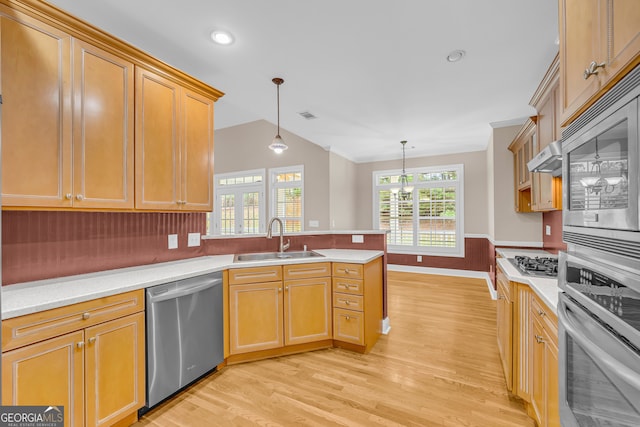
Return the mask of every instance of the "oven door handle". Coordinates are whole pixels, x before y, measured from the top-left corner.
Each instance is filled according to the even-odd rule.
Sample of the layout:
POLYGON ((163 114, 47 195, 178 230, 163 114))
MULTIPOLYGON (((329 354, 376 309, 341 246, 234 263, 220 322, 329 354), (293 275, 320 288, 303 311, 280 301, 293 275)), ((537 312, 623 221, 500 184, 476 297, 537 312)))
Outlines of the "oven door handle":
POLYGON ((622 380, 636 389, 640 391, 640 373, 630 368, 614 358, 602 349, 576 328, 570 314, 571 310, 566 301, 559 305, 559 320, 564 328, 586 353, 588 353, 594 360, 598 360, 606 366, 622 380))

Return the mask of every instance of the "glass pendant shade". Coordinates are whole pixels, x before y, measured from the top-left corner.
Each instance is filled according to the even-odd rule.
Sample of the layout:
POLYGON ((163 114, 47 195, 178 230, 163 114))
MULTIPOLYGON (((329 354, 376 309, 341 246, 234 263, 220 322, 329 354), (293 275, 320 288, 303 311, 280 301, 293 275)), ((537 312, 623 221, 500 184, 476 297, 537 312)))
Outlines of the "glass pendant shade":
POLYGON ((279 87, 285 81, 281 78, 273 78, 272 81, 277 87, 277 133, 272 142, 268 147, 277 154, 281 154, 285 150, 289 148, 285 143, 280 135, 280 129, 279 106, 279 87))

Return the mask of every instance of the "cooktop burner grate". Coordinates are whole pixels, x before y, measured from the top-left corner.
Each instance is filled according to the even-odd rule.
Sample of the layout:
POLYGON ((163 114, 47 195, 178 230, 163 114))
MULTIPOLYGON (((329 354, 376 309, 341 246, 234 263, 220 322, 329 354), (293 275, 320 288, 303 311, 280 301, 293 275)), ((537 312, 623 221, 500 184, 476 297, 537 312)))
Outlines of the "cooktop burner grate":
POLYGON ((558 267, 557 258, 549 257, 539 257, 517 256, 513 258, 508 259, 522 274, 531 276, 542 277, 557 277, 557 269, 558 267))

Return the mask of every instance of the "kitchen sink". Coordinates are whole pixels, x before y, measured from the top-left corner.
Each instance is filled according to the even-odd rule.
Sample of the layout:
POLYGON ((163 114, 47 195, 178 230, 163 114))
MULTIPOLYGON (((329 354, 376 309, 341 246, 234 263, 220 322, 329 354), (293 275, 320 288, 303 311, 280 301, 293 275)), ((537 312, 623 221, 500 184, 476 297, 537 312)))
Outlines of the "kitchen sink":
POLYGON ((291 252, 285 252, 281 253, 277 252, 255 253, 241 254, 235 254, 233 263, 234 262, 262 261, 267 260, 294 259, 318 257, 325 257, 317 252, 311 251, 293 251, 291 252))

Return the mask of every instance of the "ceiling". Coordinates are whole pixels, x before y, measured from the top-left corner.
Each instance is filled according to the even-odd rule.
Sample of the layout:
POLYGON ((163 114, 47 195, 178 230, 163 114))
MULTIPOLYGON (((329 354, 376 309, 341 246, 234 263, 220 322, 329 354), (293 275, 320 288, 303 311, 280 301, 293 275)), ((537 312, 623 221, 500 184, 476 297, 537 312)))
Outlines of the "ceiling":
MULTIPOLYGON (((56 5, 226 93, 215 105, 215 129, 219 129, 262 119, 277 123, 276 90, 272 77, 282 77, 285 81, 280 90, 280 123, 283 128, 355 162, 401 158, 400 140, 408 140, 407 157, 485 150, 493 127, 517 123, 536 112, 527 104, 558 49, 557 40, 557 0, 323 0, 314 2, 290 0, 108 0, 49 0, 56 5), (236 41, 227 47, 214 44, 208 35, 215 27, 232 31, 236 41), (467 51, 463 61, 452 63, 445 59, 455 48, 467 51), (318 118, 307 120, 298 114, 306 110, 318 118)), ((275 135, 264 135, 265 148, 275 135)))

